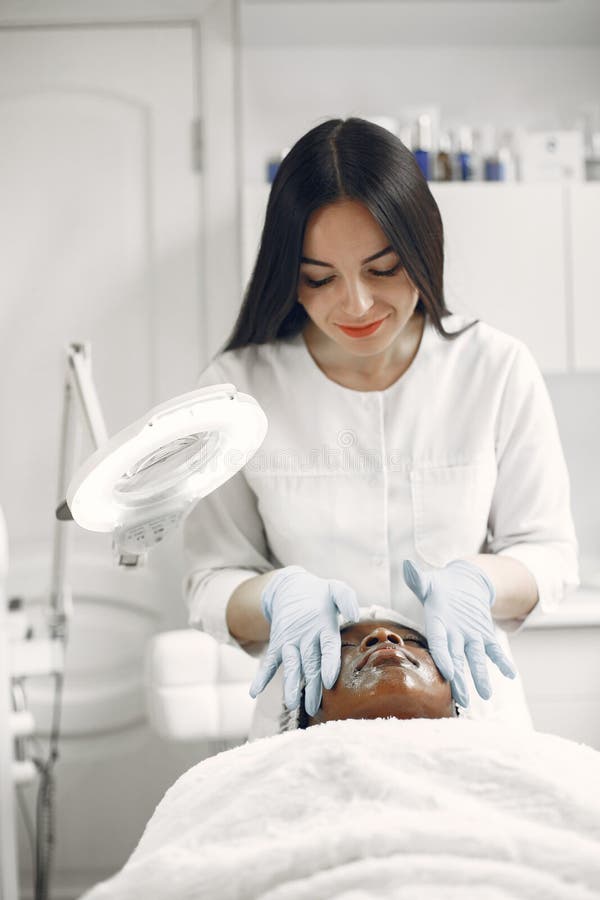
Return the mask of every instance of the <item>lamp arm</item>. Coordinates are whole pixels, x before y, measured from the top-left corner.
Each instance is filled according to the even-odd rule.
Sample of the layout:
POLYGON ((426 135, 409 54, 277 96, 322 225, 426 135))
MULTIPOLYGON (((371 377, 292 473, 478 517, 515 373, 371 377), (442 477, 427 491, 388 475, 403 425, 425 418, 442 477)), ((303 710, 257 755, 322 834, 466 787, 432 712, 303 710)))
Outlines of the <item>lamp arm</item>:
POLYGON ((72 519, 65 500, 69 478, 78 455, 81 434, 80 419, 84 422, 95 450, 107 442, 108 434, 91 371, 91 349, 89 343, 70 343, 67 349, 67 364, 64 385, 58 475, 58 507, 54 527, 53 554, 50 596, 51 613, 50 628, 52 637, 64 637, 71 604, 70 590, 66 586, 66 573, 71 541, 70 529, 65 529, 65 521, 72 519), (78 410, 73 409, 74 395, 78 402, 78 410))
POLYGON ((68 379, 76 391, 81 411, 87 426, 89 434, 94 445, 94 449, 98 449, 108 441, 108 434, 91 370, 91 349, 89 343, 73 343, 68 347, 67 358, 69 368, 68 379))

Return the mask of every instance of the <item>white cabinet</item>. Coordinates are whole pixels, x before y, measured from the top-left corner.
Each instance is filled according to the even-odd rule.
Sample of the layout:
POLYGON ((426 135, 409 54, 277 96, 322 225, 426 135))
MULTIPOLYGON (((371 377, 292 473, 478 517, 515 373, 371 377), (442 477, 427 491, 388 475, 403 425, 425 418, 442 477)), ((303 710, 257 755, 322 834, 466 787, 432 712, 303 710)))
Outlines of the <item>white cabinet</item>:
POLYGON ((569 192, 568 221, 568 237, 571 254, 572 276, 571 285, 573 309, 573 319, 574 367, 579 370, 600 370, 600 345, 598 336, 600 329, 600 182, 573 186, 569 192))
POLYGON ((445 232, 445 290, 447 306, 454 311, 476 316, 525 342, 545 372, 565 372, 567 364, 565 273, 566 268, 563 189, 561 185, 489 184, 433 184, 431 188, 441 210, 445 232))
MULTIPOLYGON (((442 214, 445 233, 445 300, 451 310, 475 316, 523 340, 532 351, 543 372, 551 373, 600 368, 597 336, 600 324, 600 258, 596 222, 600 222, 600 185, 586 183, 577 185, 550 184, 442 183, 430 185, 442 214)), ((268 184, 248 184, 244 189, 242 250, 244 285, 249 278, 257 251, 269 192, 268 184)))
POLYGON ((597 711, 600 698, 600 653, 600 628, 597 624, 584 627, 571 627, 566 623, 564 627, 540 629, 526 628, 511 638, 511 648, 518 667, 535 728, 539 731, 555 734, 568 739, 583 743, 600 750, 600 718, 597 711))

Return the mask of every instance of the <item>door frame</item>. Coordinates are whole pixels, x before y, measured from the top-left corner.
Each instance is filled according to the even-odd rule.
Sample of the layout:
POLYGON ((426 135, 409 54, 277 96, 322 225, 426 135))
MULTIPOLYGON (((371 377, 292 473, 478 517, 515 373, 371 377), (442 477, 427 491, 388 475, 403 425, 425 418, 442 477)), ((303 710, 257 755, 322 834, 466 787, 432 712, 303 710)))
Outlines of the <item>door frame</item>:
MULTIPOLYGON (((195 67, 195 114, 200 123, 200 150, 202 185, 200 207, 200 245, 198 251, 202 297, 198 298, 203 310, 211 313, 201 317, 203 331, 199 338, 203 366, 217 352, 229 331, 240 304, 241 264, 241 152, 239 98, 239 59, 240 53, 239 0, 87 0, 84 7, 79 0, 30 0, 26 5, 20 0, 3 0, 0 10, 0 30, 108 26, 188 25, 193 28, 195 67)), ((190 122, 190 146, 193 139, 190 122)))

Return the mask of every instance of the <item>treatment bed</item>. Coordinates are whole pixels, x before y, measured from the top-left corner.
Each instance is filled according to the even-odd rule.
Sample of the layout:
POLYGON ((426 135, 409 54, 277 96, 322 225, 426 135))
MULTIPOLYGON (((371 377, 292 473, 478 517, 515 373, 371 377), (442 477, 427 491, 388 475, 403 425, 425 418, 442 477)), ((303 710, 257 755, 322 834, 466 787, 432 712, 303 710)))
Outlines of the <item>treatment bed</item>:
POLYGON ((591 900, 600 896, 600 753, 559 737, 461 719, 340 721, 262 739, 218 754, 194 766, 170 788, 152 816, 135 851, 120 873, 85 894, 85 900, 164 900, 259 898, 266 900, 317 900, 410 897, 414 900, 591 900))

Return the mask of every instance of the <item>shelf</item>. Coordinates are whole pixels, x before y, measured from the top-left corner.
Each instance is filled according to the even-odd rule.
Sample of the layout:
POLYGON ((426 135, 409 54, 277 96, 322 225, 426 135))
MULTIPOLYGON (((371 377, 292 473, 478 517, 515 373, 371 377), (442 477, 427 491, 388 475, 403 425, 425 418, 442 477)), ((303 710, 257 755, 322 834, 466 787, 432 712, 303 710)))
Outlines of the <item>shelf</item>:
POLYGON ((533 621, 530 625, 526 625, 524 629, 528 631, 564 628, 600 627, 600 588, 580 587, 559 606, 557 610, 545 618, 533 621))

